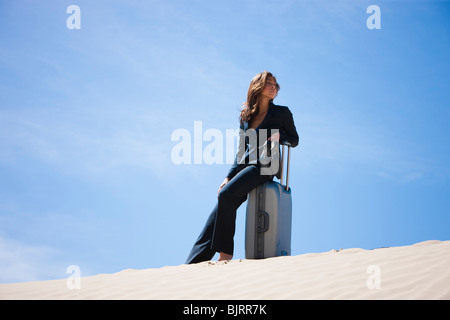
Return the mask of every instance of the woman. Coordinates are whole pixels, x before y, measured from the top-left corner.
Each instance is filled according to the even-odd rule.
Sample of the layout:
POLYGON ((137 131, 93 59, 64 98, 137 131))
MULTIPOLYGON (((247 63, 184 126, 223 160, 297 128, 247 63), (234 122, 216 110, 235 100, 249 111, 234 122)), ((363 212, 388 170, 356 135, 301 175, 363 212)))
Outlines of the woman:
POLYGON ((236 212, 239 207, 246 199, 248 193, 258 185, 272 180, 277 172, 263 173, 262 167, 267 167, 266 162, 260 161, 261 147, 273 150, 270 145, 287 142, 293 147, 297 146, 299 139, 290 110, 286 107, 274 105, 273 100, 277 95, 280 88, 274 76, 269 72, 265 71, 257 75, 252 79, 247 96, 247 100, 244 104, 240 114, 240 146, 234 163, 227 176, 220 186, 218 192, 218 201, 207 221, 205 226, 193 247, 186 263, 196 263, 211 260, 216 252, 220 253, 219 261, 232 259, 234 248, 234 240, 236 212), (255 133, 256 139, 251 139, 251 133, 255 133))

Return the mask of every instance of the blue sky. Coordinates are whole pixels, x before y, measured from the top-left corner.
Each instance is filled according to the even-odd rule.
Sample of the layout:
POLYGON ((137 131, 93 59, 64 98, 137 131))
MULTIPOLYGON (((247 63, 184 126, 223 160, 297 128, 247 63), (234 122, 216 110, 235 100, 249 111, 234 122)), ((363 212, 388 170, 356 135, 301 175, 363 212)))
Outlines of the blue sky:
MULTIPOLYGON (((238 112, 252 76, 266 69, 275 74, 282 88, 274 103, 290 106, 300 137, 300 145, 293 150, 290 181, 293 192, 293 226, 292 247, 294 255, 356 247, 367 249, 407 245, 431 239, 450 240, 450 80, 450 1, 255 1, 51 1, 0 1, 0 283, 65 278, 68 265, 79 265, 82 276, 182 264, 216 201, 217 189, 229 169, 230 164, 175 164, 171 162, 172 133, 181 127, 194 133, 194 121, 201 121, 203 132, 209 129, 238 129, 238 112), (66 8, 73 3, 81 8, 81 29, 68 30, 66 8), (368 30, 366 7, 374 4, 381 8, 381 29, 368 30)), ((234 258, 244 258, 245 204, 238 210, 234 258)))

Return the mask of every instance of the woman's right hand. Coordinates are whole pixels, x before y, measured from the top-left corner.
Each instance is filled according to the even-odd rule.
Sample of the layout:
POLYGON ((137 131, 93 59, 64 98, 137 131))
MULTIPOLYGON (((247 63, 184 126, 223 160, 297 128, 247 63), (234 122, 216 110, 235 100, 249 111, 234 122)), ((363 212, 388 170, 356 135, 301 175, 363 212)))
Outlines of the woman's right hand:
POLYGON ((229 178, 225 178, 225 179, 220 186, 218 192, 218 196, 220 192, 223 187, 229 182, 229 178))

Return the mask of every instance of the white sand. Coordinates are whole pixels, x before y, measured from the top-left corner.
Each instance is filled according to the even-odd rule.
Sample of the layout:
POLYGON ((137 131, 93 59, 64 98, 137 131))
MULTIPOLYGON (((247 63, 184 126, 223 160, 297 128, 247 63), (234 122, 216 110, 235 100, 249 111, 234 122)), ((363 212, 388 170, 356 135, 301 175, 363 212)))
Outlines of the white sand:
POLYGON ((353 249, 306 254, 289 257, 280 257, 261 260, 233 260, 227 263, 219 262, 206 262, 194 265, 184 265, 142 270, 126 270, 113 274, 105 274, 80 278, 80 289, 67 289, 67 279, 9 284, 0 284, 0 299, 227 299, 247 299, 251 300, 264 299, 450 299, 450 241, 437 241, 431 240, 409 246, 378 249, 373 250, 353 249))

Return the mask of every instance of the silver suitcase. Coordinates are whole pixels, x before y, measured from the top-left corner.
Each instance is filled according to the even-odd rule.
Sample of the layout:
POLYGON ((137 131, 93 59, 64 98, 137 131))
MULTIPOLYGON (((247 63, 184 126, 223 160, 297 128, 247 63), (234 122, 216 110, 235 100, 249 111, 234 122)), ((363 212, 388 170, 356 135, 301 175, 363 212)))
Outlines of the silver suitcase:
POLYGON ((290 146, 287 142, 288 152, 286 164, 286 185, 283 185, 283 181, 285 156, 285 147, 283 144, 281 163, 281 179, 280 183, 272 181, 258 186, 249 193, 248 197, 246 215, 245 250, 245 255, 246 259, 260 259, 279 256, 287 256, 291 255, 291 237, 292 205, 291 190, 289 187, 289 174, 290 146))

